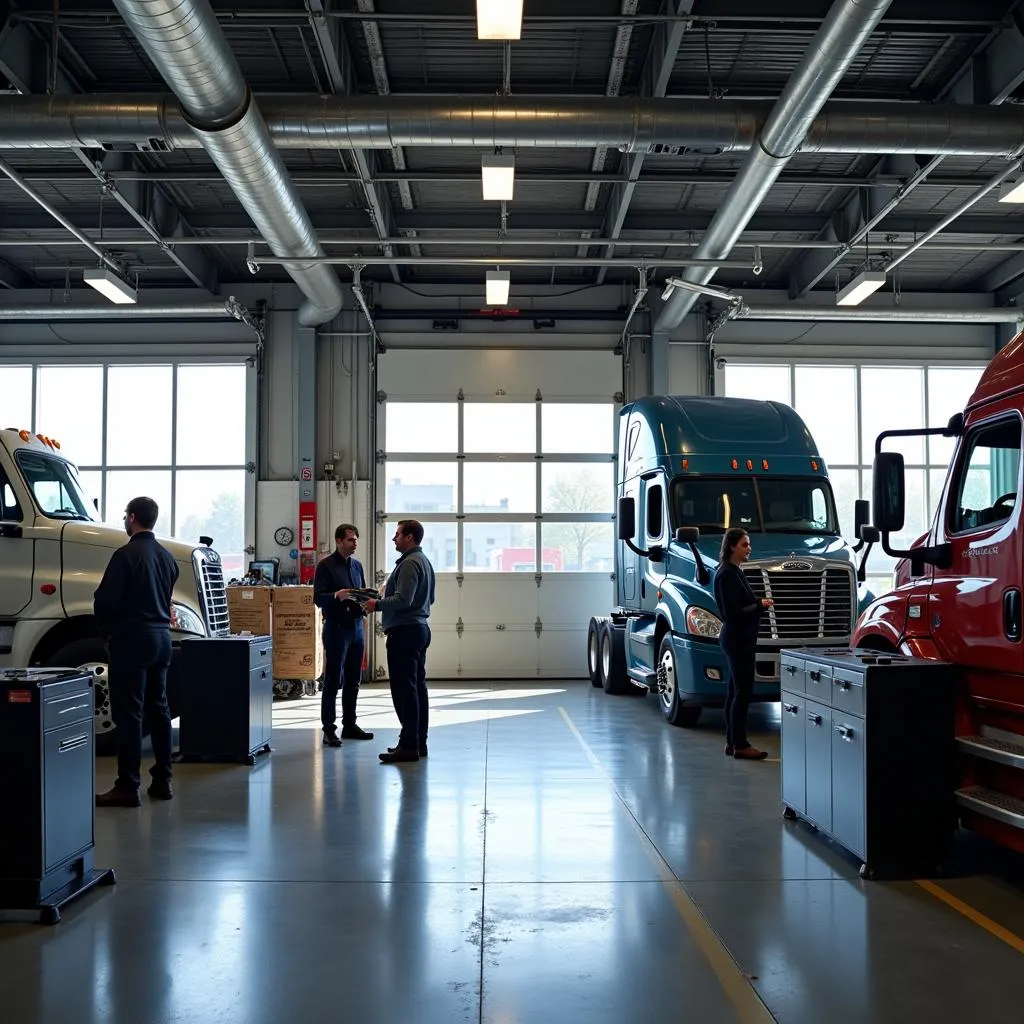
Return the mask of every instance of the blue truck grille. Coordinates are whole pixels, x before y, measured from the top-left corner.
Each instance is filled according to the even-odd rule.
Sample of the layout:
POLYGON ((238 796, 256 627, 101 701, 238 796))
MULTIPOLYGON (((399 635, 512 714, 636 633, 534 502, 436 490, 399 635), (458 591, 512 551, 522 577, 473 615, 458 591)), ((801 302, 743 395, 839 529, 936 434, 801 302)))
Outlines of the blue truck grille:
POLYGON ((762 616, 759 634, 761 641, 782 642, 823 640, 845 642, 852 634, 854 590, 852 573, 847 568, 829 567, 823 570, 799 571, 782 571, 748 565, 743 572, 757 597, 770 597, 774 602, 773 608, 762 616))

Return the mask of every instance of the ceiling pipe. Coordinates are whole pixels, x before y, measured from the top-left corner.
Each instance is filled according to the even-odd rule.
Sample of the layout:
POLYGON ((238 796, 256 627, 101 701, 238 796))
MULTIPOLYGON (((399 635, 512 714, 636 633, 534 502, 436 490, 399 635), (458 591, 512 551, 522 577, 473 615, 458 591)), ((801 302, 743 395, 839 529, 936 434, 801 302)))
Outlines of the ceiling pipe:
POLYGON ((150 306, 135 304, 130 305, 78 306, 47 305, 35 307, 0 307, 0 321, 77 321, 108 320, 213 319, 232 317, 243 322, 249 317, 248 311, 232 297, 224 302, 187 305, 170 305, 150 306))
MULTIPOLYGON (((208 0, 114 0, 119 12, 179 101, 182 122, 207 152, 274 253, 288 258, 317 257, 323 255, 311 222, 270 135, 208 0)), ((329 267, 296 262, 287 271, 306 297, 299 310, 299 323, 314 327, 333 319, 342 308, 343 296, 339 279, 329 267)))
MULTIPOLYGON (((890 5, 891 0, 835 0, 763 127, 758 139, 720 205, 695 254, 699 258, 711 259, 727 257, 787 163, 800 149, 822 107, 890 5)), ((653 331, 668 331, 679 325, 699 298, 694 292, 676 288, 662 307, 653 325, 653 331)), ((693 284, 706 284, 714 275, 714 269, 690 268, 681 276, 693 284)))
POLYGON ((314 261, 304 258, 293 260, 271 256, 253 255, 247 261, 251 272, 255 274, 263 266, 288 266, 295 262, 316 263, 322 265, 351 266, 393 266, 397 265, 420 266, 480 266, 493 267, 497 263, 502 266, 537 267, 590 267, 687 266, 752 270, 753 260, 735 260, 697 261, 692 259, 674 257, 652 258, 642 255, 627 257, 574 257, 566 256, 532 257, 485 256, 479 257, 455 256, 418 256, 414 254, 385 256, 355 254, 346 256, 323 256, 314 261))
POLYGON ((1024 322, 1024 308, 1008 307, 968 309, 925 309, 806 306, 752 307, 740 304, 730 319, 772 321, 845 321, 931 323, 965 322, 972 323, 1009 323, 1024 322))
MULTIPOLYGON (((647 152, 655 145, 670 145, 714 153, 749 150, 755 147, 773 109, 770 102, 619 97, 511 97, 307 96, 275 95, 258 97, 264 127, 277 149, 392 149, 399 146, 492 148, 498 146, 561 148, 614 148, 624 152, 647 152)), ((801 124, 806 133, 794 143, 794 152, 906 154, 1013 157, 1024 145, 1024 112, 1019 105, 979 106, 844 102, 829 104, 801 124)), ((0 148, 55 148, 133 145, 145 150, 198 149, 204 144, 175 98, 166 94, 96 95, 0 96, 0 148)))

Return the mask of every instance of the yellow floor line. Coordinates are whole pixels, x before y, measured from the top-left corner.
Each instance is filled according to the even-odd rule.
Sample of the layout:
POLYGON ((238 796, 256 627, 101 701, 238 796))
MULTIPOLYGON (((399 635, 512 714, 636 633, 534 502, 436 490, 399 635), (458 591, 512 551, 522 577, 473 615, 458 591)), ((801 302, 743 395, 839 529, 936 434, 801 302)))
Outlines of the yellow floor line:
POLYGON ((752 986, 749 977, 743 973, 737 963, 708 923, 703 914, 639 824, 616 788, 613 781, 580 732, 564 707, 558 707, 559 713, 585 753, 592 766, 609 785, 626 820, 657 868, 659 877, 697 946, 705 957, 737 1014, 737 1019, 744 1024, 760 1024, 775 1020, 752 986))
POLYGON ((986 931, 1018 952, 1024 954, 1024 940, 933 882, 926 880, 917 880, 916 884, 961 914, 986 931))

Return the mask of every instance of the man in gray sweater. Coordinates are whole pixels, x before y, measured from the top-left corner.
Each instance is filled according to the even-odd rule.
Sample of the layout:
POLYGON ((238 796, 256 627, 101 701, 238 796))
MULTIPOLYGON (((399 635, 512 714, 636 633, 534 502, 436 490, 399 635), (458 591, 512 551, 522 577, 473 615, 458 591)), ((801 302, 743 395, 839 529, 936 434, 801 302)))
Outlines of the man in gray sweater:
POLYGON ((397 745, 380 754, 380 760, 385 763, 414 762, 427 755, 428 696, 425 678, 425 660, 431 637, 428 621, 435 594, 435 576, 433 567, 420 547, 425 529, 419 521, 399 520, 393 542, 400 555, 394 570, 388 578, 383 598, 367 600, 365 607, 368 612, 381 611, 383 628, 387 637, 386 646, 391 695, 402 728, 397 745))

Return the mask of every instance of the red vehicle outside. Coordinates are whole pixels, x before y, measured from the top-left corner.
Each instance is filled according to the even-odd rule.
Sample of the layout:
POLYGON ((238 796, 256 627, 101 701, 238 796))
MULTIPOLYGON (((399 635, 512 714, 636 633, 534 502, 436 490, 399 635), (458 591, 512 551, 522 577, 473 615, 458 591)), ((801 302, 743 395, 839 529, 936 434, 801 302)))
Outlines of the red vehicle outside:
POLYGON ((999 352, 986 369, 964 413, 955 415, 946 428, 927 431, 956 437, 956 447, 930 531, 905 552, 892 548, 889 537, 903 527, 904 474, 901 455, 886 450, 887 432, 880 436, 876 449, 872 514, 886 552, 903 557, 896 569, 895 589, 866 608, 852 636, 852 645, 952 662, 961 667, 962 676, 957 715, 959 759, 957 801, 962 825, 1024 853, 1024 624, 1022 620, 1022 589, 1024 585, 1024 521, 1019 496, 1024 495, 1021 454, 1024 423, 1024 333, 999 352))

